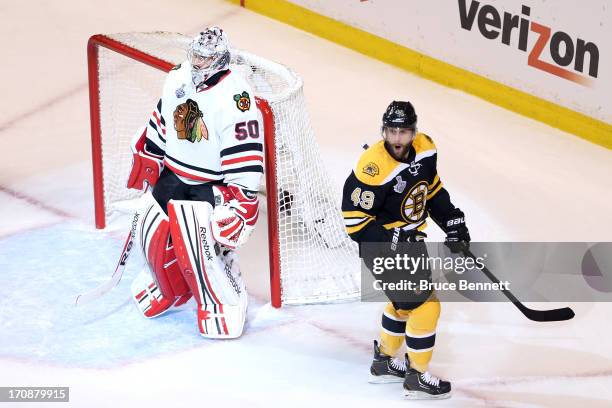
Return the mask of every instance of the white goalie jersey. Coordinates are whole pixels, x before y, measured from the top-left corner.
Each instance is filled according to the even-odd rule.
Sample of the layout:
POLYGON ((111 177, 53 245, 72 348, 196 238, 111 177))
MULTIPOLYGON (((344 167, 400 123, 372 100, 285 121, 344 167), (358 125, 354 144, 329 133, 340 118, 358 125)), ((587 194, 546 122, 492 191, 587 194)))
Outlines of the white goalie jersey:
POLYGON ((193 85, 189 63, 184 63, 171 70, 164 83, 162 96, 151 116, 146 129, 147 145, 153 144, 161 150, 152 153, 164 156, 164 165, 175 173, 184 183, 193 184, 216 182, 236 185, 244 189, 256 191, 263 173, 263 129, 255 103, 253 92, 247 82, 239 75, 229 70, 219 74, 218 81, 211 86, 197 88, 193 85))

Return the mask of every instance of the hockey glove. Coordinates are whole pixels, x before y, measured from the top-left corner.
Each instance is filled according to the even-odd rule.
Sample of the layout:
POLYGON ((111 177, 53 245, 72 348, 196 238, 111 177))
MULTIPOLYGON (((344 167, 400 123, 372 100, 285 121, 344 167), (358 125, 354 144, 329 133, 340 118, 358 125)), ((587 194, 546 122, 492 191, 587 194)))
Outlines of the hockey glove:
POLYGON ((426 237, 427 239, 427 234, 421 231, 414 229, 415 230, 401 231, 400 236, 401 241, 404 242, 421 242, 425 240, 426 237))
POLYGON ((455 207, 448 215, 444 224, 444 228, 447 236, 445 242, 446 246, 450 249, 452 253, 461 253, 469 248, 469 243, 471 240, 468 228, 465 223, 465 217, 463 212, 459 209, 455 207))
POLYGON ((405 242, 420 242, 424 241, 427 236, 427 234, 423 232, 416 229, 410 230, 403 230, 399 227, 393 228, 393 234, 391 244, 391 250, 394 251, 397 249, 397 244, 405 242))
POLYGON ((158 157, 146 151, 145 147, 146 131, 144 128, 137 133, 132 141, 131 148, 133 155, 133 160, 132 167, 127 184, 128 188, 143 190, 147 184, 152 187, 156 184, 163 168, 163 161, 161 157, 158 157))
MULTIPOLYGON (((231 185, 226 188, 230 198, 228 201, 216 206, 213 211, 211 221, 211 227, 213 236, 218 243, 225 246, 230 249, 234 249, 245 243, 252 232, 258 217, 258 206, 259 202, 256 194, 245 191, 236 186, 231 185)), ((227 194, 223 194, 227 198, 227 194)))

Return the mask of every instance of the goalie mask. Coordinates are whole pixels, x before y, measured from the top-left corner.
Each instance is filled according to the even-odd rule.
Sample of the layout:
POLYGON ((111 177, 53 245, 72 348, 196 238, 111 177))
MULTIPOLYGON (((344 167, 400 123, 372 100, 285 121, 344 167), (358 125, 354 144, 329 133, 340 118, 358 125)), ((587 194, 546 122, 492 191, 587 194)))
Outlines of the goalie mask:
POLYGON ((223 30, 218 27, 214 26, 200 33, 194 38, 190 44, 188 52, 188 59, 191 66, 192 82, 197 87, 218 72, 225 70, 229 67, 230 59, 229 43, 226 35, 223 30))

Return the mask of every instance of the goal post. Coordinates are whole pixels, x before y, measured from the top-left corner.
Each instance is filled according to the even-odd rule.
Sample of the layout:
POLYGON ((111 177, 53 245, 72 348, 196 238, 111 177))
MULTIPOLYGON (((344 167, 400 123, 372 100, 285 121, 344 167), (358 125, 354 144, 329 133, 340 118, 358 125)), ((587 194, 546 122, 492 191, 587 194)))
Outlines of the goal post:
MULTIPOLYGON (((267 218, 268 224, 271 303, 276 307, 286 304, 320 303, 354 299, 359 297, 360 267, 356 244, 346 234, 339 206, 339 194, 325 170, 307 112, 301 78, 287 67, 241 50, 233 49, 230 69, 247 79, 253 90, 257 107, 264 125, 265 149, 265 183, 267 218)), ((150 33, 128 33, 92 36, 87 44, 90 103, 92 154, 96 228, 105 228, 109 215, 121 210, 121 204, 135 199, 142 193, 125 188, 132 160, 129 143, 137 128, 145 124, 160 95, 165 74, 184 60, 189 37, 175 33, 154 32, 150 33)))
POLYGON ((103 229, 106 225, 106 207, 104 201, 104 184, 102 154, 102 145, 100 107, 100 90, 99 47, 103 47, 123 55, 134 60, 165 72, 169 72, 175 64, 161 59, 129 46, 104 35, 99 34, 90 37, 87 47, 90 108, 90 120, 94 185, 95 215, 95 221, 97 229, 103 229))

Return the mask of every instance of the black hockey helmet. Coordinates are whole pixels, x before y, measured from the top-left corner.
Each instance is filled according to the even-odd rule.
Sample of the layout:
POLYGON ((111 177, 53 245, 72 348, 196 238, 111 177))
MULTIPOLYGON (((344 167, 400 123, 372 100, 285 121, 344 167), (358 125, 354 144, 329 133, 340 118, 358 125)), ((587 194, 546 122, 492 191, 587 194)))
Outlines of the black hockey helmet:
POLYGON ((413 105, 407 101, 393 101, 387 108, 382 118, 383 126, 383 130, 385 127, 402 128, 407 128, 416 130, 417 120, 417 116, 413 105))

